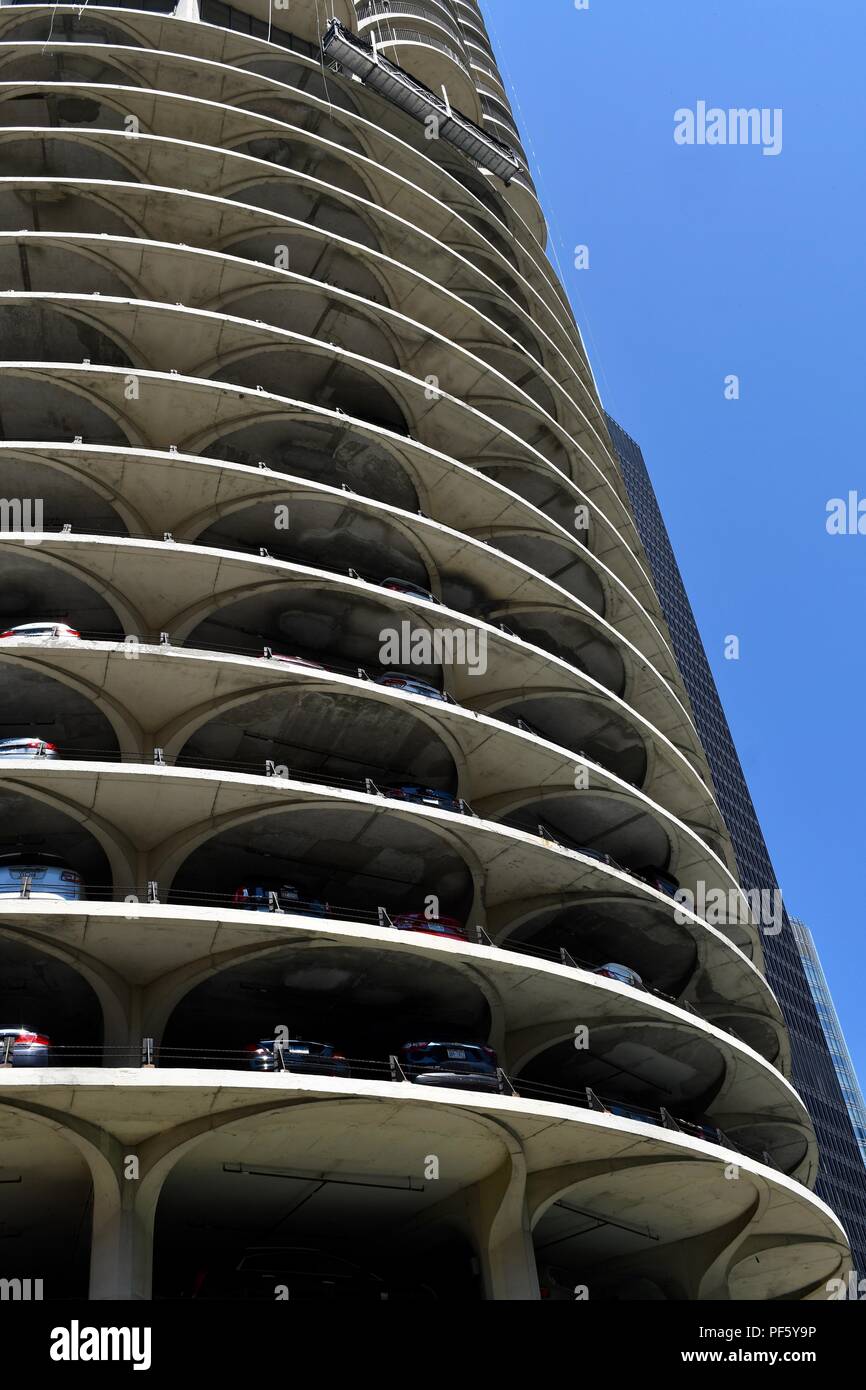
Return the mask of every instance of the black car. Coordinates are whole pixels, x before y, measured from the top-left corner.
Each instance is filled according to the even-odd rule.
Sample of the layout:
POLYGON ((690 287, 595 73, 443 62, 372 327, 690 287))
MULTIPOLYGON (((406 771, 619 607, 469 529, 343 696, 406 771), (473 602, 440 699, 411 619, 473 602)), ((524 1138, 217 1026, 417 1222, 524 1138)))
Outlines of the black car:
POLYGON ((280 1066, 277 1054, 277 1041, 273 1038, 267 1038, 246 1047, 249 1068, 256 1071, 266 1071, 285 1070, 290 1072, 336 1076, 350 1076, 350 1068, 345 1058, 332 1044, 315 1042, 304 1039, 288 1039, 281 1043, 283 1066, 280 1066))
POLYGON ((275 879, 246 880, 234 890, 231 903, 234 907, 252 911, 263 912, 274 910, 302 915, 327 916, 330 912, 328 904, 319 900, 305 898, 296 885, 275 879))
POLYGON ((195 1279, 191 1297, 204 1300, 249 1300, 274 1302, 282 1298, 291 1301, 324 1301, 379 1302, 390 1298, 389 1286, 378 1275, 348 1260, 319 1249, 299 1247, 254 1247, 245 1251, 236 1264, 213 1267, 200 1271, 195 1279))
POLYGON ((407 1043, 401 1048, 400 1061, 408 1080, 416 1084, 478 1090, 500 1091, 500 1083, 496 1053, 484 1044, 457 1042, 428 1041, 407 1043))

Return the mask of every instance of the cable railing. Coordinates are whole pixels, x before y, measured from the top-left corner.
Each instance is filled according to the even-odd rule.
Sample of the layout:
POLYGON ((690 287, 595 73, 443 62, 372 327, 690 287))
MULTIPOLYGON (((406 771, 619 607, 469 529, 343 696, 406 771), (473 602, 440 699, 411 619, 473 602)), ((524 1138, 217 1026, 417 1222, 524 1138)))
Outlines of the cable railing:
MULTIPOLYGON (((55 638, 28 638, 26 634, 7 639, 25 644, 30 640, 41 649, 54 644, 80 640, 105 643, 124 649, 124 657, 135 659, 139 647, 165 648, 176 652, 236 656, 294 666, 301 671, 320 671, 324 674, 342 675, 376 684, 380 683, 380 677, 395 673, 395 668, 368 662, 364 665, 336 663, 330 658, 327 663, 301 655, 283 655, 267 645, 234 645, 224 641, 210 643, 197 639, 194 644, 186 642, 176 645, 167 631, 145 630, 137 634, 123 634, 116 630, 81 627, 77 638, 67 638, 61 633, 55 638)), ((515 728, 547 742, 552 741, 545 732, 522 716, 500 712, 485 716, 504 728, 515 728)), ((598 758, 581 749, 567 750, 576 757, 598 768, 601 772, 618 777, 639 789, 643 782, 628 778, 598 758)), ((441 701, 457 707, 472 717, 474 711, 462 705, 447 691, 437 690, 441 701)), ((61 614, 47 613, 46 626, 51 622, 66 623, 69 613, 61 614)), ((504 631, 509 632, 505 624, 495 624, 504 631)), ((133 755, 129 755, 133 761, 142 761, 133 755)))
MULTIPOLYGON (((68 761, 136 767, 163 767, 183 771, 208 771, 281 780, 334 790, 342 790, 377 796, 401 805, 414 804, 432 805, 437 809, 480 819, 468 801, 446 792, 423 788, 431 795, 416 795, 410 791, 419 785, 408 782, 382 785, 372 777, 348 778, 318 769, 295 768, 271 758, 252 761, 200 757, 183 752, 168 758, 163 749, 155 747, 149 760, 138 753, 124 753, 116 749, 98 749, 51 743, 16 755, 14 750, 0 755, 0 772, 5 761, 52 763, 68 761), (434 804, 435 796, 440 796, 446 804, 434 804)), ((571 840, 567 835, 543 821, 523 818, 520 823, 507 827, 535 837, 544 845, 579 854, 648 886, 646 871, 622 863, 609 853, 571 840)), ((349 674, 376 682, 363 668, 347 668, 349 674)), ((576 755, 593 764, 593 760, 581 752, 576 755)), ((457 704, 443 692, 440 698, 457 704)), ((299 664, 305 669, 311 664, 300 660, 299 664)), ((604 765, 596 762, 595 766, 606 772, 604 765)), ((273 659, 267 648, 265 659, 273 659)))
MULTIPOLYGON (((473 1071, 471 1061, 452 1065, 411 1062, 395 1052, 384 1058, 350 1057, 328 1046, 318 1054, 311 1043, 306 1054, 291 1040, 257 1041, 241 1047, 209 1048, 158 1044, 151 1036, 125 1046, 93 1044, 56 1044, 39 1034, 40 1052, 34 1053, 32 1043, 21 1044, 15 1034, 9 1031, 0 1040, 0 1068, 87 1066, 103 1069, 177 1069, 243 1071, 280 1076, 326 1077, 333 1080, 371 1080, 414 1085, 428 1084, 568 1106, 637 1121, 685 1135, 749 1156, 784 1172, 766 1149, 757 1150, 739 1145, 717 1125, 672 1114, 666 1107, 644 1107, 599 1095, 592 1087, 578 1089, 511 1076, 492 1062, 473 1071)), ((476 1044, 465 1044, 467 1051, 476 1044)))
MULTIPOLYGON (((105 883, 76 883, 74 891, 63 892, 55 883, 43 889, 38 876, 23 870, 16 882, 0 882, 0 910, 5 902, 33 900, 41 906, 48 898, 57 904, 98 902, 164 908, 173 906, 202 909, 212 914, 233 911, 283 917, 312 917, 331 924, 349 923, 452 941, 457 947, 464 944, 505 951, 516 955, 540 960, 583 973, 599 975, 609 962, 585 958, 562 946, 545 946, 508 937, 495 942, 481 925, 459 929, 450 935, 437 929, 438 918, 431 918, 429 931, 419 923, 420 914, 404 908, 337 904, 313 897, 289 896, 285 891, 264 887, 259 897, 239 889, 219 891, 174 888, 162 893, 158 881, 114 887, 105 883)), ((628 985, 635 993, 669 1004, 707 1022, 689 1000, 668 993, 643 981, 640 986, 628 985)), ((713 1027, 740 1042, 745 1041, 732 1025, 709 1021, 713 1027)), ((255 886, 256 876, 247 876, 244 883, 255 886)), ((259 876, 267 882, 279 876, 268 874, 259 876)))
MULTIPOLYGON (((524 643, 537 646, 578 674, 588 675, 617 698, 617 691, 603 680, 594 676, 575 653, 563 656, 559 650, 543 645, 536 633, 530 641, 502 620, 489 618, 483 611, 461 614, 469 624, 482 623, 524 643)), ((135 533, 117 530, 96 529, 84 532, 73 532, 72 522, 64 522, 53 530, 43 529, 30 532, 35 538, 42 535, 76 535, 77 540, 92 537, 100 539, 144 540, 152 543, 173 545, 175 541, 171 532, 166 531, 160 536, 154 533, 135 533)), ((356 567, 347 565, 344 569, 328 569, 327 573, 337 578, 345 578, 366 583, 382 589, 384 594, 399 593, 406 599, 436 607, 444 606, 431 594, 421 594, 387 585, 386 580, 393 577, 359 571, 356 567)), ((235 542, 229 549, 238 555, 273 560, 307 569, 311 568, 306 557, 300 556, 295 552, 276 550, 263 546, 245 545, 235 542)), ((181 542, 204 551, 216 549, 196 542, 181 542)), ((507 557, 507 553, 491 547, 494 551, 507 557)), ((160 641, 167 641, 167 635, 160 633, 160 641)), ((492 600, 489 606, 501 606, 492 600)), ((606 622, 603 614, 595 614, 606 622)), ((659 678, 663 683, 665 678, 659 674, 659 678)), ((547 577, 539 573, 542 580, 547 577)))
POLYGON ((378 36, 377 41, 382 47, 397 42, 409 42, 434 48, 444 53, 470 78, 470 73, 467 61, 463 54, 451 44, 439 39, 431 34, 388 22, 378 36))
MULTIPOLYGON (((15 761, 50 763, 68 761, 118 764, 133 767, 164 767, 185 771, 222 771, 245 775, 296 782, 333 790, 348 790, 392 800, 399 804, 431 804, 437 789, 429 789, 433 795, 426 797, 401 792, 401 785, 381 786, 373 778, 346 778, 322 771, 293 768, 269 758, 254 762, 212 758, 202 758, 182 753, 174 758, 167 758, 162 748, 155 748, 150 761, 135 753, 51 744, 22 753, 15 761)), ((527 820, 511 827, 524 834, 536 836, 542 843, 586 856, 606 866, 643 881, 642 873, 622 864, 608 853, 574 842, 544 822, 527 820)), ((453 797, 453 803, 434 807, 478 819, 478 815, 464 798, 453 797)), ((0 755, 0 771, 4 762, 13 760, 13 754, 0 755)), ((418 784, 403 783, 407 789, 418 784)), ((450 794, 438 793, 444 798, 450 794)))

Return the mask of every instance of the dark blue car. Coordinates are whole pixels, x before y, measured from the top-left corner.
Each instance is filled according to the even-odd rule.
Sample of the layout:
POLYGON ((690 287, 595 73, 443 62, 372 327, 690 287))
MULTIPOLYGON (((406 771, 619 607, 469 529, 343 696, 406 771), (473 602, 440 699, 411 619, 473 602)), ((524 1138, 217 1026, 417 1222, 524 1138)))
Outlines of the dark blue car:
POLYGON ((485 1044, 429 1041, 408 1043, 401 1048, 400 1061, 408 1080, 416 1084, 488 1091, 500 1091, 500 1084, 496 1053, 485 1044))
POLYGON ((463 811, 463 804, 456 796, 449 792, 413 784, 388 787, 384 789, 384 793, 388 798, 405 800, 434 807, 448 811, 459 812, 463 811))

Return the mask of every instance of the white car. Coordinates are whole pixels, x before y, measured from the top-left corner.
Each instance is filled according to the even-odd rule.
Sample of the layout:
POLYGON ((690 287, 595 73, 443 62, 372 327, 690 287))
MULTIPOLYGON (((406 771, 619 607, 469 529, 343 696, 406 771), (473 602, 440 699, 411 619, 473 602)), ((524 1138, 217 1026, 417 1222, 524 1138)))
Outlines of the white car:
POLYGON ((18 738, 0 739, 0 759, 7 758, 32 759, 41 758, 55 758, 59 756, 56 746, 52 743, 36 738, 24 736, 18 738))
POLYGON ((16 626, 0 633, 0 639, 19 638, 36 641, 80 639, 80 633, 67 624, 48 621, 43 621, 16 626))
POLYGON ((49 853, 19 851, 0 856, 0 897, 21 896, 29 881, 29 898, 36 899, 75 901, 82 899, 84 894, 80 875, 60 857, 49 853))

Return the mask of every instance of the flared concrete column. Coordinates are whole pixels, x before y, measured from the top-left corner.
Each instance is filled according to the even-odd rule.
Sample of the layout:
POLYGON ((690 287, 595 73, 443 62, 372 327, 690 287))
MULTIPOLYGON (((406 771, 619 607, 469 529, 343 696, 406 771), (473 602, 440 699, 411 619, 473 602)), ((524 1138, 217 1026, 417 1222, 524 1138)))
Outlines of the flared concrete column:
POLYGON ((500 1169, 476 1185, 470 1207, 470 1222, 481 1267, 485 1298, 490 1301, 535 1301, 541 1299, 526 1195, 526 1173, 522 1153, 513 1154, 500 1169))
POLYGON ((102 1172, 100 1179, 94 1178, 94 1206, 92 1230, 89 1299, 94 1300, 149 1300, 151 1295, 154 1219, 157 1189, 142 1188, 136 1175, 138 1159, 134 1152, 117 1156, 112 1164, 113 1173, 102 1172))

